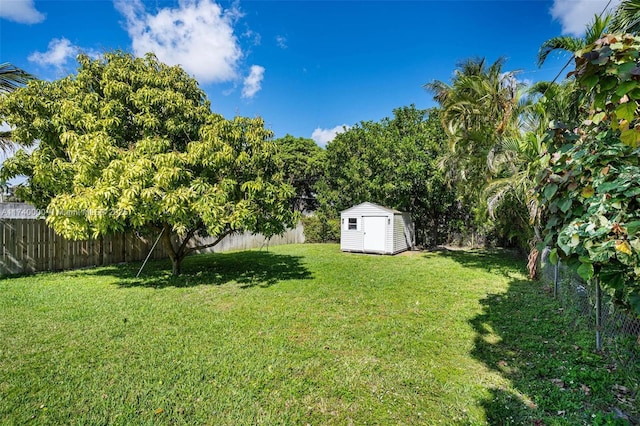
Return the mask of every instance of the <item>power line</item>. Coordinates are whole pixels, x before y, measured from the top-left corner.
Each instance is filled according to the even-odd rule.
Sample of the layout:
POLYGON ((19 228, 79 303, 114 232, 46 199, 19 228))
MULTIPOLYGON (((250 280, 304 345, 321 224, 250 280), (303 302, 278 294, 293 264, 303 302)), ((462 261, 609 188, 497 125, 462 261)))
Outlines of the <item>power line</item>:
MULTIPOLYGON (((556 81, 569 65, 574 58, 572 57, 571 57, 558 73, 555 77, 551 82, 545 91, 542 96, 544 97, 549 89, 556 81)), ((601 18, 604 13, 610 5, 612 1, 613 0, 608 0, 607 4, 605 6, 602 10, 598 15, 598 18, 601 18)))

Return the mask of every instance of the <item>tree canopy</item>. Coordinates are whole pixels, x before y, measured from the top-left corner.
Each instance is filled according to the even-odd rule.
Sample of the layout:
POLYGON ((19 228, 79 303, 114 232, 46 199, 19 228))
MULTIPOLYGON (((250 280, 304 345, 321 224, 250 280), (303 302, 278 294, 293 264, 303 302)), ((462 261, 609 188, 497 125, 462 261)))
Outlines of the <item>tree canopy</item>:
POLYGON ((321 176, 324 153, 323 149, 319 147, 313 139, 295 137, 288 134, 283 137, 275 140, 278 147, 279 156, 282 161, 282 168, 285 180, 295 188, 296 194, 292 207, 299 212, 310 211, 316 210, 318 206, 315 190, 315 186, 321 176))
POLYGON ((365 201, 375 202, 393 208, 411 213, 416 226, 418 243, 428 245, 441 243, 447 232, 456 226, 459 210, 454 191, 448 188, 438 164, 439 157, 446 145, 446 136, 441 126, 437 110, 420 110, 412 106, 393 109, 393 117, 383 119, 379 122, 362 122, 337 135, 327 146, 324 175, 317 185, 321 210, 334 217, 342 210, 365 201))
POLYGON ((29 182, 18 190, 22 198, 48 211, 47 222, 60 234, 73 240, 133 229, 145 232, 161 233, 173 264, 174 275, 180 273, 180 263, 187 254, 199 248, 192 244, 193 237, 213 237, 205 246, 211 246, 230 233, 242 231, 259 232, 269 236, 283 232, 287 226, 293 226, 296 217, 290 209, 294 188, 284 181, 271 131, 265 129, 262 119, 237 117, 231 121, 211 112, 209 102, 197 83, 179 67, 163 65, 151 54, 139 59, 121 52, 111 52, 96 60, 80 55, 78 73, 53 82, 35 81, 4 98, 0 104, 0 116, 14 127, 13 137, 19 143, 30 144, 37 140, 37 146, 31 154, 21 150, 4 164, 3 177, 26 175, 29 182))

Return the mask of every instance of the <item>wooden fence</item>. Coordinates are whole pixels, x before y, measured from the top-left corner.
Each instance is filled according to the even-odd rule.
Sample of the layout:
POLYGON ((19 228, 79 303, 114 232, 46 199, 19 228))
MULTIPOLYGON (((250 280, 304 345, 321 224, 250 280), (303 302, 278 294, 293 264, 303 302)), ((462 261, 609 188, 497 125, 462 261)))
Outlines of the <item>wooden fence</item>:
MULTIPOLYGON (((0 224, 0 238, 2 245, 2 251, 0 259, 0 275, 53 271, 144 260, 155 242, 155 237, 144 237, 131 233, 116 234, 95 239, 76 241, 67 240, 58 235, 41 219, 1 219, 0 224)), ((258 248, 268 245, 278 245, 304 242, 303 227, 300 225, 281 236, 275 236, 268 240, 260 234, 254 235, 248 233, 229 235, 216 246, 199 252, 217 252, 258 248)), ((168 258, 167 253, 160 241, 149 258, 154 259, 168 258)), ((208 239, 193 240, 190 245, 206 243, 208 239)))

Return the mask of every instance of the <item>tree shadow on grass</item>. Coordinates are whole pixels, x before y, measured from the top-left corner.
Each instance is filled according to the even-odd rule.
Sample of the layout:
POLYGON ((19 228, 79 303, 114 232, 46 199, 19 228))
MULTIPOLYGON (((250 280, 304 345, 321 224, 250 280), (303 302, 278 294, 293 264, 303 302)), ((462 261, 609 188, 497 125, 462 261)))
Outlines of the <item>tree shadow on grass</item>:
POLYGON ((302 263, 303 257, 270 253, 272 252, 251 250, 239 252, 202 254, 188 257, 182 262, 182 273, 179 277, 171 275, 171 264, 169 260, 157 260, 148 262, 137 279, 136 275, 141 266, 140 262, 119 265, 82 271, 83 274, 92 274, 118 277, 118 286, 125 288, 134 287, 150 287, 154 288, 177 287, 190 287, 204 285, 221 285, 229 283, 236 283, 242 288, 257 287, 268 287, 285 280, 305 280, 313 278, 311 273, 302 263))
MULTIPOLYGON (((523 265, 521 270, 524 274, 526 266, 526 259, 521 255, 515 251, 503 249, 453 249, 441 248, 437 250, 439 255, 448 258, 465 267, 477 269, 491 273, 497 273, 511 278, 517 269, 513 267, 516 265, 523 265)), ((427 258, 430 255, 426 254, 427 258)))
POLYGON ((570 309, 564 309, 552 295, 551 289, 539 282, 523 279, 526 275, 526 260, 515 252, 504 250, 444 250, 437 255, 446 257, 463 266, 507 277, 509 282, 506 292, 499 294, 490 294, 480 301, 482 312, 469 321, 476 332, 472 356, 503 378, 505 384, 489 389, 489 396, 480 402, 485 411, 488 424, 511 425, 640 424, 639 405, 637 401, 639 368, 632 372, 625 368, 619 368, 603 354, 595 352, 595 329, 589 318, 581 317, 570 309))
POLYGON ((566 312, 550 294, 548 288, 537 282, 525 280, 513 280, 505 294, 491 294, 481 301, 484 311, 470 321, 477 333, 472 355, 477 359, 509 381, 510 385, 500 386, 490 390, 490 396, 481 402, 485 410, 489 424, 636 424, 637 408, 631 398, 626 398, 631 404, 621 402, 615 390, 633 388, 633 376, 615 366, 603 355, 594 351, 594 332, 582 321, 576 322, 572 312, 566 312))

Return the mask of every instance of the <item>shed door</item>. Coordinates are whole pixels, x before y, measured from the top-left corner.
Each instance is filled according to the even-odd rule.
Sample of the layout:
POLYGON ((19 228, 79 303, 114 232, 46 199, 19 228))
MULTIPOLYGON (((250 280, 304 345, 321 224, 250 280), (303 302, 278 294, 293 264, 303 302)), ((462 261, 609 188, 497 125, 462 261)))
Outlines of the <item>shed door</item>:
POLYGON ((363 230, 364 236, 363 241, 364 251, 385 252, 386 232, 386 227, 387 217, 377 217, 363 217, 363 230))

